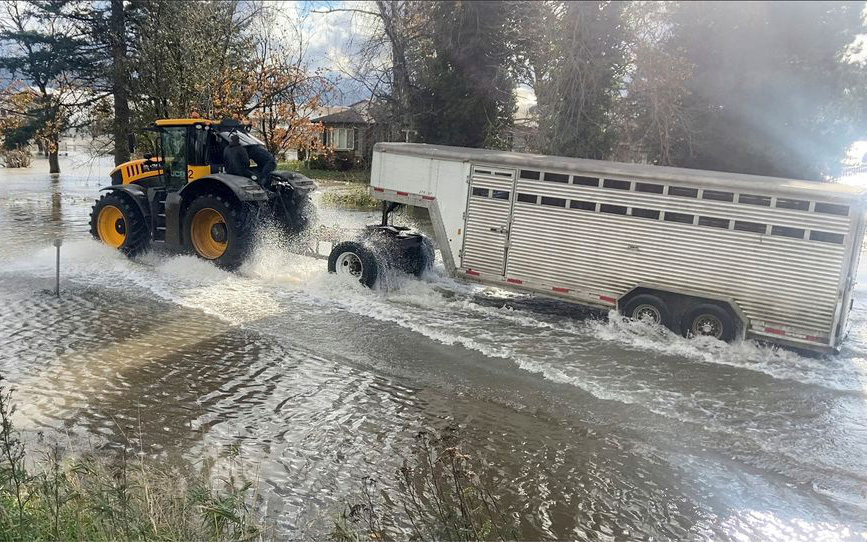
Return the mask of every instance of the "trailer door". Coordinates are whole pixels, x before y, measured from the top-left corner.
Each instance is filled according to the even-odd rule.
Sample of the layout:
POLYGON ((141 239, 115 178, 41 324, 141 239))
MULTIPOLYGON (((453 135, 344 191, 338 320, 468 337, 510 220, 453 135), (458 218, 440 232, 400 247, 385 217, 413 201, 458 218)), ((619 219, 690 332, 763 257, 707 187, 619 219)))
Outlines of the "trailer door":
POLYGON ((506 252, 508 245, 509 229, 514 196, 515 170, 479 165, 474 165, 472 169, 466 219, 464 245, 462 255, 462 268, 504 276, 505 271, 506 252))

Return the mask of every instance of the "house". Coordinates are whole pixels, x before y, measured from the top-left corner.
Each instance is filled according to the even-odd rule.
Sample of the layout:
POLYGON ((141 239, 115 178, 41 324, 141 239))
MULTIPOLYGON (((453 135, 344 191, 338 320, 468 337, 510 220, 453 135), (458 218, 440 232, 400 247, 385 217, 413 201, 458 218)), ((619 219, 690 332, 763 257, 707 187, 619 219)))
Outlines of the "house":
POLYGON ((352 104, 338 111, 312 119, 312 122, 323 124, 323 143, 335 151, 335 160, 340 169, 347 169, 367 164, 372 154, 373 144, 380 139, 377 124, 369 113, 369 101, 363 100, 352 104))

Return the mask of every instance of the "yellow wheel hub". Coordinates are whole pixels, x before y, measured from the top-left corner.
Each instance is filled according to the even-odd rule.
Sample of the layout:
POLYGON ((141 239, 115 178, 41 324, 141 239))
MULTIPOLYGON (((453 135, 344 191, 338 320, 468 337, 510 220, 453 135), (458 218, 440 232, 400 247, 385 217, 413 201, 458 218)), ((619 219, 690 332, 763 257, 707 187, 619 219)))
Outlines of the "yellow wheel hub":
POLYGON ((217 210, 210 208, 205 208, 198 211, 194 216, 191 225, 190 237, 197 254, 206 259, 213 260, 222 256, 227 249, 228 231, 225 220, 217 210))
POLYGON ((97 221, 97 232, 101 241, 114 248, 120 248, 126 240, 127 232, 127 222, 121 210, 112 205, 107 205, 100 210, 97 221))

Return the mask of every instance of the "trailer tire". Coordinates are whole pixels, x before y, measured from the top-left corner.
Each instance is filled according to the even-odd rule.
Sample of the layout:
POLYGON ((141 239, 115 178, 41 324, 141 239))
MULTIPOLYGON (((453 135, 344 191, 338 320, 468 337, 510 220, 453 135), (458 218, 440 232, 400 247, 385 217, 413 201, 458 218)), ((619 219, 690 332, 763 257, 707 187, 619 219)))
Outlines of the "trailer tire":
POLYGON ((672 325, 671 313, 666 304, 661 298, 650 294, 641 294, 634 297, 627 302, 622 309, 622 314, 627 317, 637 321, 647 321, 671 329, 672 325))
POLYGON ((328 259, 328 271, 335 274, 356 277, 361 284, 369 288, 374 286, 378 277, 379 267, 375 256, 369 249, 359 242, 350 241, 337 244, 332 250, 328 259))
POLYGON ((736 321, 728 311, 718 305, 709 303, 699 303, 688 310, 682 319, 682 333, 685 337, 700 336, 710 336, 726 342, 732 342, 736 336, 737 330, 736 321))

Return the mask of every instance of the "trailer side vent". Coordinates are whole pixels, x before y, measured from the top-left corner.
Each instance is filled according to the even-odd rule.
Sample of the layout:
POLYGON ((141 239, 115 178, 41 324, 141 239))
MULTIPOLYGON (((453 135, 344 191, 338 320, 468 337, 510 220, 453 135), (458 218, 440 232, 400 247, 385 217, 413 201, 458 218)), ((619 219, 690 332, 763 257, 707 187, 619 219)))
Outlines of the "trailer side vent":
POLYGON ((494 175, 497 176, 507 178, 511 178, 512 176, 513 175, 509 172, 494 172, 494 175))
POLYGON ((517 197, 517 201, 525 203, 536 204, 538 196, 533 194, 518 193, 517 197))
POLYGON ((627 207, 623 206, 607 204, 600 204, 600 212, 605 213, 613 214, 626 215, 627 213, 627 207))
POLYGON ((539 180, 541 175, 539 171, 527 170, 520 170, 520 178, 524 179, 533 180, 539 180))
POLYGON ((599 186, 599 179, 590 177, 580 176, 572 176, 573 184, 577 185, 597 187, 599 186))
POLYGON ((698 198, 698 189, 674 186, 669 186, 668 194, 672 196, 694 198, 698 198))
POLYGON ((638 192, 651 193, 662 194, 664 190, 664 185, 659 184, 645 183, 636 183, 636 191, 638 192))
POLYGON ((627 181, 611 179, 605 179, 603 182, 603 187, 606 188, 622 190, 630 190, 631 182, 627 181))
POLYGON ((762 206, 769 207, 772 199, 768 196, 745 194, 740 194, 738 198, 738 203, 745 204, 762 206))
POLYGON ((742 231, 765 234, 766 232, 767 226, 764 224, 745 221, 735 221, 734 229, 738 231, 742 231))
POLYGON ((566 208, 566 199, 560 198, 541 196, 541 204, 549 206, 561 207, 566 208))
POLYGON ((474 170, 475 174, 487 175, 491 175, 492 173, 490 170, 476 169, 474 170))
POLYGON ((474 187, 472 191, 472 195, 475 196, 485 197, 485 198, 489 197, 490 191, 489 189, 485 188, 474 187))
POLYGON ((844 240, 844 235, 842 234, 818 231, 810 231, 810 240, 838 244, 843 244, 844 240))
POLYGON ((578 200, 570 200, 570 205, 568 206, 572 209, 575 209, 592 211, 596 211, 596 203, 588 201, 578 200))
POLYGON ((733 202, 734 198, 734 194, 730 192, 719 191, 709 190, 704 190, 702 194, 702 199, 717 201, 729 202, 733 202))
POLYGON ((849 212, 849 207, 845 205, 834 204, 828 203, 816 202, 815 207, 815 212, 819 213, 836 215, 843 216, 848 216, 849 212))
POLYGON ((508 201, 510 198, 510 193, 509 191, 497 190, 492 190, 492 194, 491 196, 493 199, 504 200, 508 201))
POLYGON ((546 172, 544 176, 544 180, 549 182, 568 183, 569 181, 569 175, 567 174, 556 173, 546 172))
POLYGON ((781 226, 772 226, 771 231, 771 235, 781 236, 799 239, 803 239, 805 231, 804 229, 781 226))
POLYGON ((714 217, 700 216, 698 220, 698 225, 703 226, 725 229, 729 229, 730 220, 721 218, 714 217))
POLYGON ((809 201, 792 199, 778 198, 776 202, 776 208, 791 209, 796 210, 807 211, 809 208, 809 201))
POLYGON ((632 208, 631 213, 632 216, 658 220, 660 216, 660 211, 656 210, 647 209, 639 208, 632 208))
POLYGON ((671 212, 666 212, 664 218, 665 221, 672 222, 688 224, 692 224, 694 219, 694 215, 690 214, 679 213, 671 212))

